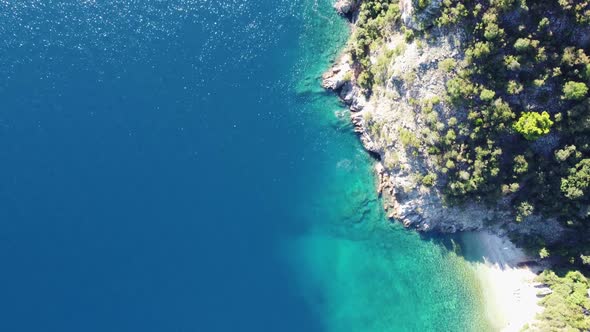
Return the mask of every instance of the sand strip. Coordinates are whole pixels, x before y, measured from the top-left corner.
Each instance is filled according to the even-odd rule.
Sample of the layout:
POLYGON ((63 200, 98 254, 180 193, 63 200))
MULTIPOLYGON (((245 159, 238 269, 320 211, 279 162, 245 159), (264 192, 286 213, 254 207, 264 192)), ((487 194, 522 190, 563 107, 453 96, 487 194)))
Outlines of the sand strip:
POLYGON ((537 296, 538 289, 534 280, 537 274, 527 267, 517 267, 518 263, 526 262, 531 260, 527 255, 508 240, 486 231, 467 233, 463 235, 463 245, 465 256, 472 264, 481 283, 487 317, 495 329, 501 331, 520 331, 524 325, 533 321, 536 315, 542 308, 537 304, 539 300, 537 296))

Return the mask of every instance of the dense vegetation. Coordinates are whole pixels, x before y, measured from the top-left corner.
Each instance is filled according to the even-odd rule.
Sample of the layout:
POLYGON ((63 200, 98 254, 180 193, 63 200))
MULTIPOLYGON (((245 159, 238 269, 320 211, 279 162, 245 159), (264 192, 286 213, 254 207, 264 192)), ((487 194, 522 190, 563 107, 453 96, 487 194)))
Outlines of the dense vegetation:
POLYGON ((560 277, 551 271, 544 271, 536 280, 550 287, 551 293, 541 299, 540 304, 546 308, 539 316, 539 321, 523 330, 542 331, 585 331, 590 330, 590 299, 587 294, 590 287, 588 279, 578 272, 568 272, 565 276, 560 277))
MULTIPOLYGON (((576 228, 582 239, 586 239, 590 212, 590 102, 587 85, 590 80, 590 2, 561 0, 544 1, 506 0, 486 0, 474 1, 444 0, 435 24, 443 28, 459 24, 467 31, 472 31, 465 46, 464 64, 454 71, 454 75, 447 85, 448 98, 466 117, 447 130, 453 132, 453 141, 441 141, 438 145, 442 165, 452 165, 441 170, 448 174, 446 193, 450 201, 478 198, 496 200, 504 196, 513 203, 516 221, 522 222, 535 212, 557 218, 570 228, 576 228)), ((588 252, 583 241, 577 243, 573 251, 555 250, 575 263, 584 263, 581 257, 588 252)), ((541 246, 543 239, 535 239, 541 246)))
POLYGON ((383 41, 383 39, 393 27, 400 17, 400 10, 397 1, 385 0, 364 1, 359 11, 355 31, 352 37, 351 48, 351 54, 354 60, 360 67, 360 73, 357 77, 357 83, 368 91, 375 81, 375 76, 377 76, 384 70, 378 66, 373 66, 369 58, 371 50, 377 49, 383 41))

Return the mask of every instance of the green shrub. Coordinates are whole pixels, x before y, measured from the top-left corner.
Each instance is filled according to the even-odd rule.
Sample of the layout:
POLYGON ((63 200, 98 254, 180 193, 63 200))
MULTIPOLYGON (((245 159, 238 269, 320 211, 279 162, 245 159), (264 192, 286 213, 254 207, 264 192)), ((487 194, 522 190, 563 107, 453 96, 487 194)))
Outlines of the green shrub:
POLYGON ((436 23, 440 26, 444 26, 458 23, 462 19, 469 15, 469 11, 463 3, 459 2, 452 6, 449 0, 443 2, 444 6, 441 13, 440 17, 437 18, 436 23))
POLYGON ((563 98, 567 100, 580 100, 586 96, 588 92, 588 88, 586 84, 581 82, 569 81, 564 85, 563 90, 563 98))
POLYGON ((455 167, 456 166, 454 161, 450 159, 448 159, 445 164, 445 167, 448 169, 454 169, 455 167))
POLYGON ((422 184, 428 187, 432 187, 435 183, 437 178, 435 173, 429 173, 423 177, 421 183, 422 181, 422 184))
POLYGON ((420 142, 414 133, 404 128, 399 129, 400 141, 404 146, 417 148, 420 146, 420 142))
POLYGON ((398 21, 401 17, 401 12, 398 4, 392 3, 390 3, 388 8, 387 11, 384 16, 384 20, 385 24, 390 25, 391 25, 398 21))
POLYGON ((562 58, 561 60, 562 64, 566 65, 567 66, 572 66, 575 64, 576 60, 576 49, 573 47, 566 47, 563 52, 562 58))
POLYGON ((536 87, 541 87, 545 85, 546 83, 547 78, 548 80, 548 75, 544 75, 533 81, 533 85, 536 87))
POLYGON ((431 0, 418 0, 418 9, 421 10, 422 10, 429 6, 431 2, 431 0))
POLYGON ((414 30, 410 29, 406 29, 404 32, 404 38, 406 42, 411 42, 414 38, 414 30))
POLYGON ((453 102, 457 102, 462 99, 466 99, 475 93, 475 86, 470 81, 463 79, 459 77, 455 77, 447 82, 447 91, 450 97, 453 102))
POLYGON ((448 73, 452 71, 456 66, 456 61, 452 58, 448 58, 443 60, 438 63, 438 68, 448 73))
POLYGON ((514 173, 518 174, 522 174, 528 171, 528 163, 523 155, 517 155, 514 159, 514 165, 513 169, 514 173))
POLYGON ((446 144, 450 145, 455 141, 457 137, 455 132, 453 129, 449 129, 445 135, 446 144))
POLYGON ((511 55, 509 55, 504 58, 504 63, 507 69, 514 71, 520 70, 521 66, 519 62, 519 61, 518 57, 511 55))
POLYGON ((560 161, 558 162, 563 162, 567 160, 570 156, 575 155, 576 155, 576 146, 574 145, 570 145, 568 146, 567 146, 562 149, 556 151, 555 154, 556 160, 560 161))
POLYGON ((357 78, 357 82, 361 87, 365 89, 369 89, 372 87, 373 83, 373 78, 371 74, 367 71, 364 71, 360 73, 357 78))
POLYGON ((492 100, 495 96, 495 92, 484 88, 481 92, 480 95, 480 99, 484 101, 488 101, 492 100))
POLYGON ((544 247, 540 249, 539 253, 539 257, 542 259, 544 259, 550 256, 550 254, 548 250, 544 247))
POLYGON ((521 93, 523 90, 523 85, 516 81, 512 80, 508 82, 507 88, 507 92, 512 95, 516 95, 521 93))
POLYGON ((517 122, 513 126, 516 131, 524 136, 528 140, 535 140, 544 135, 548 134, 553 123, 550 119, 550 115, 545 111, 541 113, 535 112, 523 112, 521 116, 517 122))
POLYGON ((517 52, 522 53, 523 53, 527 52, 531 50, 536 46, 534 45, 538 45, 538 41, 534 41, 530 39, 526 38, 518 38, 514 44, 514 48, 517 52))
POLYGON ((496 39, 504 34, 504 30, 499 28, 499 26, 495 23, 491 23, 486 25, 484 33, 484 37, 488 40, 492 40, 496 39))
POLYGON ((494 101, 492 109, 493 110, 492 114, 488 115, 488 119, 487 120, 495 123, 495 127, 494 129, 498 130, 502 130, 507 129, 506 124, 516 116, 508 103, 499 98, 494 101))
POLYGON ((547 17, 543 17, 539 22, 538 26, 538 30, 542 30, 549 26, 550 21, 549 20, 547 17))
POLYGON ((466 55, 469 62, 471 62, 474 60, 480 59, 490 54, 492 49, 492 44, 489 42, 477 42, 471 47, 466 50, 466 55))
MULTIPOLYGON (((586 277, 577 271, 570 271, 563 277, 559 277, 553 271, 547 270, 538 276, 536 281, 547 285, 551 288, 552 293, 542 298, 540 303, 545 309, 537 316, 538 320, 534 325, 534 330, 543 331, 586 331, 590 329, 590 316, 585 315, 584 311, 590 310, 590 300, 587 293, 589 288, 589 283, 586 277)), ((539 252, 539 254, 544 256, 550 253, 544 248, 546 252, 539 252)))
POLYGON ((501 189, 503 194, 506 195, 510 194, 515 193, 520 189, 520 187, 519 183, 512 183, 510 184, 506 184, 502 185, 501 189))
POLYGON ((456 117, 450 117, 448 121, 448 125, 451 127, 453 127, 457 125, 458 121, 456 117))
POLYGON ((541 63, 547 61, 548 58, 547 55, 545 47, 541 47, 537 49, 537 53, 535 56, 535 60, 537 63, 541 63))
POLYGON ((520 223, 520 222, 524 221, 526 217, 530 216, 533 212, 534 211, 534 207, 529 203, 525 201, 526 202, 521 202, 517 207, 516 211, 517 211, 516 217, 516 221, 520 223))
POLYGON ((566 197, 573 200, 581 198, 585 195, 590 184, 590 159, 584 159, 569 170, 569 175, 566 177, 561 179, 561 190, 566 197))
POLYGON ((516 0, 490 0, 490 3, 501 10, 506 10, 511 8, 516 2, 516 0))

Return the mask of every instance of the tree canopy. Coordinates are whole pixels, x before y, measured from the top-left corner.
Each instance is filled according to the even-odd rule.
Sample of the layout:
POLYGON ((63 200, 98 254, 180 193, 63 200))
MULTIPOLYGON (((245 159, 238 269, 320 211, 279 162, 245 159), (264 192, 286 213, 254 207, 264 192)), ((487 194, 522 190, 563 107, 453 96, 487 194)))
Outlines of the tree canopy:
POLYGON ((586 96, 588 92, 588 88, 586 84, 581 82, 569 81, 564 85, 563 90, 563 95, 564 99, 571 100, 580 100, 586 96))
POLYGON ((527 140, 535 140, 544 135, 548 134, 553 123, 548 113, 544 111, 545 112, 540 113, 536 112, 523 112, 518 120, 514 125, 514 129, 519 133, 523 135, 527 140))

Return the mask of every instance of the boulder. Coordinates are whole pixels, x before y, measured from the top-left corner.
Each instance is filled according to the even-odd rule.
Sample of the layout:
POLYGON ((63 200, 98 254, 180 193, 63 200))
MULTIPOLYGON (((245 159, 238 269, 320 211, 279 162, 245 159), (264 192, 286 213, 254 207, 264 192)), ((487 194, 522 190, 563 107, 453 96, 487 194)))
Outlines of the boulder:
POLYGON ((339 14, 343 15, 347 15, 352 13, 356 8, 358 4, 358 0, 338 0, 334 5, 334 7, 339 14))

